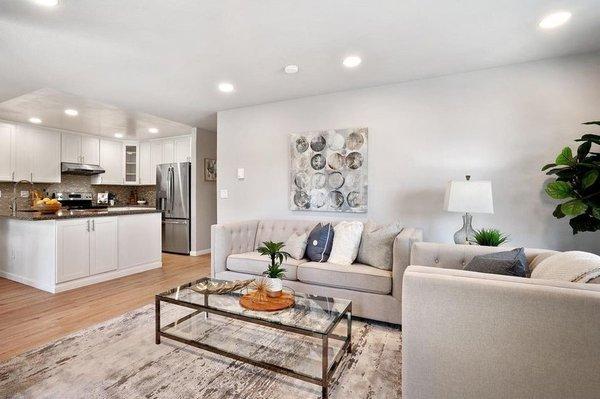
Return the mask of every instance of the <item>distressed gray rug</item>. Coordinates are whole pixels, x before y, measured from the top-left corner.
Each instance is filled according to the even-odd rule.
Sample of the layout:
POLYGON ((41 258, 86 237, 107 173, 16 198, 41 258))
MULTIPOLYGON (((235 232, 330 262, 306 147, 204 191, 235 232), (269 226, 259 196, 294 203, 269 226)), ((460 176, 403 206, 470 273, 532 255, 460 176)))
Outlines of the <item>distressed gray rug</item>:
MULTIPOLYGON (((260 399, 287 398, 319 398, 321 390, 319 386, 275 373, 165 339, 158 346, 154 342, 154 305, 148 305, 96 326, 86 329, 14 358, 0 365, 0 397, 25 398, 253 398, 260 399)), ((401 333, 399 329, 378 323, 353 321, 353 353, 345 357, 336 372, 330 390, 330 398, 401 398, 401 333)), ((211 315, 208 320, 196 318, 180 326, 182 334, 201 338, 205 341, 260 359, 267 359, 303 371, 320 371, 320 349, 318 341, 296 335, 226 319, 211 315)), ((181 310, 169 309, 172 319, 181 315, 181 310)))

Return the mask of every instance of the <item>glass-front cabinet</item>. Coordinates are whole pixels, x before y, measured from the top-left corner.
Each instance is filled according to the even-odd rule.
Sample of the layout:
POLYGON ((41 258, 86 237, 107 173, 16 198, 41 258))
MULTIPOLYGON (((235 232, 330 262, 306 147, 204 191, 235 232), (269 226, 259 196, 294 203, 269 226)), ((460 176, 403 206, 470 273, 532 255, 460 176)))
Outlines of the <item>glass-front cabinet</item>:
POLYGON ((134 185, 139 183, 139 148, 137 143, 131 143, 125 142, 123 146, 124 150, 124 184, 129 184, 134 185))

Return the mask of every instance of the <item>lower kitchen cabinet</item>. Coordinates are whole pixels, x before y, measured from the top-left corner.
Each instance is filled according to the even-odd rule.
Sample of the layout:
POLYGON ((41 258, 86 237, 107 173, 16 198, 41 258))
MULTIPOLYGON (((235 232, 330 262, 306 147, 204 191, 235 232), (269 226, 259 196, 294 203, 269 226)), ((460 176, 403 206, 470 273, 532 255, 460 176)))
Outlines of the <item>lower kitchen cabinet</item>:
POLYGON ((162 247, 161 230, 155 229, 157 222, 160 226, 162 222, 160 213, 150 213, 148 214, 119 216, 118 242, 119 240, 119 268, 123 269, 153 262, 161 258, 162 247))
POLYGON ((118 226, 117 217, 103 217, 99 218, 62 220, 57 222, 57 283, 64 282, 105 272, 116 270, 118 266, 118 226))

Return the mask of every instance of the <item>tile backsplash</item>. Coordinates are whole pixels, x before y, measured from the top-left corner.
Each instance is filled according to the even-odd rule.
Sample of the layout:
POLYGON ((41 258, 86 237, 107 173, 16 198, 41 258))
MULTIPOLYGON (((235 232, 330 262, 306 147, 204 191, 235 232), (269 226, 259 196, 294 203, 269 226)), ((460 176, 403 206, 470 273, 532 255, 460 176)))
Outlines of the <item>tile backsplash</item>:
MULTIPOLYGON (((155 186, 132 186, 110 185, 92 185, 90 176, 62 174, 61 179, 61 183, 35 183, 34 186, 42 195, 50 196, 56 192, 93 192, 94 203, 97 198, 97 193, 102 192, 111 192, 115 194, 117 198, 117 204, 122 205, 128 204, 130 195, 132 191, 136 192, 139 200, 143 199, 147 201, 149 206, 154 207, 156 191, 155 186)), ((8 182, 0 182, 0 212, 4 213, 9 211, 10 205, 12 199, 14 183, 8 182)), ((22 209, 29 206, 29 198, 22 198, 18 197, 18 207, 22 209)), ((32 189, 30 185, 23 183, 17 187, 17 196, 19 196, 19 192, 32 189)))

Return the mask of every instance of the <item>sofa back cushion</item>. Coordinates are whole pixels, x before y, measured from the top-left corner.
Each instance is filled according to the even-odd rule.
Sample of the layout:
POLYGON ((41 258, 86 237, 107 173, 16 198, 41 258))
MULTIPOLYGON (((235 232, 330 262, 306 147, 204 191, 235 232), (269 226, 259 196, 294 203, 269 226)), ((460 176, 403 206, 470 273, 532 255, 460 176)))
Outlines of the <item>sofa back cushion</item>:
MULTIPOLYGON (((514 249, 510 247, 491 247, 472 245, 445 244, 422 242, 416 242, 411 249, 410 261, 410 265, 430 266, 451 269, 463 269, 475 256, 510 250, 514 249)), ((536 256, 542 253, 549 252, 557 253, 554 251, 541 249, 525 248, 525 257, 530 264, 536 256)))
POLYGON ((319 223, 318 221, 300 220, 261 220, 258 224, 255 243, 255 248, 259 246, 266 241, 285 242, 293 233, 301 234, 305 233, 308 235, 313 228, 319 223))

